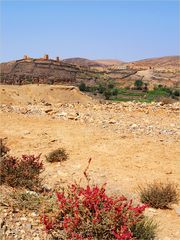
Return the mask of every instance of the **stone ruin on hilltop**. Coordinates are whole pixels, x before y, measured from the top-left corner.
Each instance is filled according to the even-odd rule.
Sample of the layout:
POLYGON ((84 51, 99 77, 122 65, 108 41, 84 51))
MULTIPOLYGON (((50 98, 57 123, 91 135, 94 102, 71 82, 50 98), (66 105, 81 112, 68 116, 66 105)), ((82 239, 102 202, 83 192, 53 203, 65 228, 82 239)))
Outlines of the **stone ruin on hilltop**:
POLYGON ((77 74, 80 70, 78 66, 73 65, 65 63, 59 60, 61 59, 57 56, 55 60, 49 58, 48 54, 47 54, 42 58, 30 58, 28 55, 24 55, 24 58, 19 60, 13 61, 14 62, 1 63, 1 74, 0 72, 1 80, 1 84, 17 84, 22 85, 20 84, 37 83, 47 83, 51 84, 56 83, 72 83, 76 81, 76 76, 77 74))

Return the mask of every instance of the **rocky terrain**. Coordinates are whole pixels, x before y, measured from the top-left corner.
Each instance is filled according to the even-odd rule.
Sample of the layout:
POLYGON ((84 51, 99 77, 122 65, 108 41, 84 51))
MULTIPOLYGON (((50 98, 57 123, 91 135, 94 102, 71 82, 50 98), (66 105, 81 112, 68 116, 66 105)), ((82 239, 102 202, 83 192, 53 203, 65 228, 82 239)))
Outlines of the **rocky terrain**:
MULTIPOLYGON (((100 184, 107 183, 107 190, 112 193, 122 193, 139 201, 137 190, 138 186, 155 181, 171 181, 176 183, 180 186, 179 142, 180 126, 178 121, 180 106, 178 102, 173 104, 153 103, 149 104, 132 102, 120 103, 113 103, 108 101, 96 100, 82 93, 75 87, 71 86, 30 84, 20 86, 0 85, 1 95, 0 107, 1 119, 1 137, 7 139, 7 144, 13 155, 20 156, 25 153, 38 155, 40 152, 46 169, 43 173, 44 183, 48 189, 55 188, 58 184, 63 185, 83 177, 83 172, 87 164, 88 159, 92 157, 92 163, 89 170, 91 181, 100 184), (69 159, 62 163, 46 163, 45 156, 51 151, 59 147, 64 147, 69 154, 69 159)), ((13 189, 1 186, 0 234, 2 239, 11 239, 34 240, 48 239, 42 225, 40 223, 40 211, 21 211, 10 207, 6 198, 8 194, 13 189)), ((157 240, 176 240, 180 239, 179 221, 180 223, 179 209, 180 205, 173 205, 172 209, 162 210, 148 209, 146 214, 153 217, 159 224, 157 240)))
POLYGON ((169 57, 150 59, 134 62, 124 63, 120 61, 110 60, 91 60, 80 58, 73 58, 60 61, 59 58, 55 60, 47 58, 43 58, 35 59, 24 56, 26 58, 10 62, 0 64, 1 73, 0 74, 2 84, 28 84, 32 83, 59 84, 68 84, 77 86, 82 81, 89 85, 99 82, 107 81, 109 80, 114 81, 120 85, 120 87, 133 87, 136 80, 143 80, 143 82, 147 83, 149 88, 159 85, 163 85, 169 87, 178 88, 180 83, 180 73, 179 69, 180 65, 179 61, 179 57, 169 57))
POLYGON ((138 61, 132 62, 135 66, 158 68, 170 68, 179 70, 180 66, 180 56, 166 56, 168 57, 164 57, 154 58, 146 59, 138 61))
POLYGON ((77 73, 81 73, 80 69, 76 66, 61 62, 58 62, 54 60, 36 59, 24 59, 20 60, 7 63, 2 63, 1 66, 1 83, 11 84, 38 83, 54 83, 65 82, 66 84, 71 83, 76 81, 76 75, 77 73))

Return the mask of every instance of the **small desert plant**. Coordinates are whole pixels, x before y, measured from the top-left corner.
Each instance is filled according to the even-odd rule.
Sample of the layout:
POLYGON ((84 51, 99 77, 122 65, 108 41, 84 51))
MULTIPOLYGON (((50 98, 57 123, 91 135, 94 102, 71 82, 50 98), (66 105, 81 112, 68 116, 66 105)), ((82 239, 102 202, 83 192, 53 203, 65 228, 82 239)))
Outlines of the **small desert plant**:
POLYGON ((60 162, 64 161, 68 159, 68 155, 65 149, 63 148, 59 148, 55 150, 54 150, 51 152, 46 156, 46 160, 49 162, 60 162))
POLYGON ((106 100, 109 100, 112 95, 112 93, 111 89, 106 89, 103 94, 104 94, 106 100))
POLYGON ((0 138, 0 157, 2 157, 6 154, 8 154, 6 153, 10 150, 5 144, 4 139, 0 138))
POLYGON ((114 196, 108 196, 106 193, 105 185, 101 187, 96 186, 90 186, 82 187, 76 183, 69 186, 60 192, 56 192, 57 198, 57 204, 59 209, 56 213, 46 214, 42 215, 42 221, 44 224, 48 233, 55 239, 68 239, 75 240, 91 239, 104 240, 117 239, 122 240, 137 239, 142 239, 147 240, 154 239, 156 226, 153 222, 147 221, 143 213, 146 205, 138 206, 140 205, 134 206, 131 200, 127 200, 127 198, 123 196, 116 197, 114 196))
POLYGON ((115 96, 117 96, 119 91, 117 90, 119 89, 115 88, 112 90, 112 95, 115 96))
POLYGON ((84 92, 85 90, 86 92, 87 87, 85 83, 83 82, 81 82, 79 86, 79 90, 84 92))
POLYGON ((25 210, 25 209, 29 210, 38 211, 42 203, 42 199, 41 195, 35 192, 31 191, 15 191, 10 194, 11 199, 11 203, 13 208, 17 208, 21 210, 25 210))
POLYGON ((36 190, 40 188, 41 184, 40 174, 43 170, 43 165, 41 161, 40 160, 40 155, 36 157, 33 155, 22 155, 21 159, 11 156, 8 156, 8 155, 1 158, 0 171, 0 177, 1 181, 0 184, 6 184, 12 187, 23 187, 27 188, 31 190, 36 190))
POLYGON ((53 206, 56 200, 55 195, 56 194, 50 193, 38 193, 33 191, 23 190, 16 189, 9 194, 8 198, 10 199, 11 203, 10 203, 13 208, 23 210, 41 211, 48 213, 48 212, 52 211, 53 206))
POLYGON ((137 237, 134 239, 150 240, 155 239, 156 235, 157 227, 158 227, 157 223, 155 223, 153 219, 146 217, 144 217, 144 219, 133 226, 132 230, 133 232, 135 237, 137 237))
POLYGON ((97 87, 98 92, 101 94, 103 94, 105 92, 106 88, 105 84, 101 83, 99 83, 99 85, 97 87))
POLYGON ((163 209, 165 208, 169 208, 171 204, 179 202, 178 201, 178 195, 177 186, 173 183, 167 183, 155 182, 151 184, 149 184, 145 187, 139 187, 140 196, 142 203, 145 203, 151 206, 151 207, 163 209))

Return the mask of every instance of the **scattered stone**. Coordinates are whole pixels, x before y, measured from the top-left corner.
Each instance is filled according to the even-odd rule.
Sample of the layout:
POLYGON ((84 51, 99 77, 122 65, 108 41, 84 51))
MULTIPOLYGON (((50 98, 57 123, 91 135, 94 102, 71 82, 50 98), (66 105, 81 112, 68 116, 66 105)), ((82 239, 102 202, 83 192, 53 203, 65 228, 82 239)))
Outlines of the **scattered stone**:
POLYGON ((46 102, 45 101, 44 106, 52 106, 52 104, 47 102, 46 102))
POLYGON ((44 184, 43 189, 42 191, 49 192, 53 189, 47 184, 44 184))
POLYGON ((58 169, 57 174, 62 177, 67 177, 68 175, 68 173, 66 173, 60 170, 59 171, 58 169))
POLYGON ((27 130, 25 130, 24 133, 24 135, 28 135, 32 133, 31 132, 27 130))
POLYGON ((26 108, 21 108, 20 111, 21 114, 26 114, 28 111, 28 109, 26 108))
POLYGON ((34 212, 32 212, 31 215, 32 217, 36 217, 38 215, 34 212))
POLYGON ((0 219, 0 230, 5 224, 5 220, 4 219, 0 219))
POLYGON ((135 129, 139 126, 136 124, 132 124, 131 127, 131 129, 135 129))
POLYGON ((37 236, 32 239, 34 240, 40 240, 40 238, 41 237, 37 236))
POLYGON ((158 213, 157 212, 156 210, 152 208, 148 208, 148 211, 154 214, 158 213))
POLYGON ((112 118, 109 122, 109 124, 116 124, 116 121, 113 119, 112 118))
POLYGON ((44 111, 46 112, 44 113, 49 113, 53 111, 53 109, 48 109, 44 111))
POLYGON ((169 237, 165 237, 164 240, 173 240, 169 237))
POLYGON ((27 192, 28 194, 38 196, 38 193, 34 191, 32 191, 26 190, 26 194, 27 192))
POLYGON ((57 113, 56 116, 62 117, 66 117, 67 115, 67 113, 65 112, 60 112, 62 113, 57 113))
POLYGON ((175 211, 178 216, 180 216, 180 207, 176 208, 175 207, 175 211))
POLYGON ((27 221, 27 218, 25 217, 21 217, 20 220, 23 221, 27 221))
POLYGON ((25 227, 27 230, 32 229, 32 225, 29 223, 28 222, 25 226, 25 227))

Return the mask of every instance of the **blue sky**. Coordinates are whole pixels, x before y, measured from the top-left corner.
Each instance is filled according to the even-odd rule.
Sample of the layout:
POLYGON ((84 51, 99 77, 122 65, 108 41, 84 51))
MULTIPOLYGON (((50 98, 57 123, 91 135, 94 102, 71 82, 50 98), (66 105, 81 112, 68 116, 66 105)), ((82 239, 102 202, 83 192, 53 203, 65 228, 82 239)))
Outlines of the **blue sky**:
POLYGON ((63 1, 59 0, 53 1, 34 0, 30 1, 24 0, 18 1, 14 0, 10 1, 6 0, 1 0, 1 43, 0 62, 23 58, 24 53, 36 58, 48 53, 51 57, 60 56, 60 58, 79 57, 83 57, 91 59, 119 59, 127 61, 136 60, 147 58, 180 54, 179 47, 179 10, 178 1, 165 1, 161 0, 157 1, 117 1, 92 1, 63 1))

